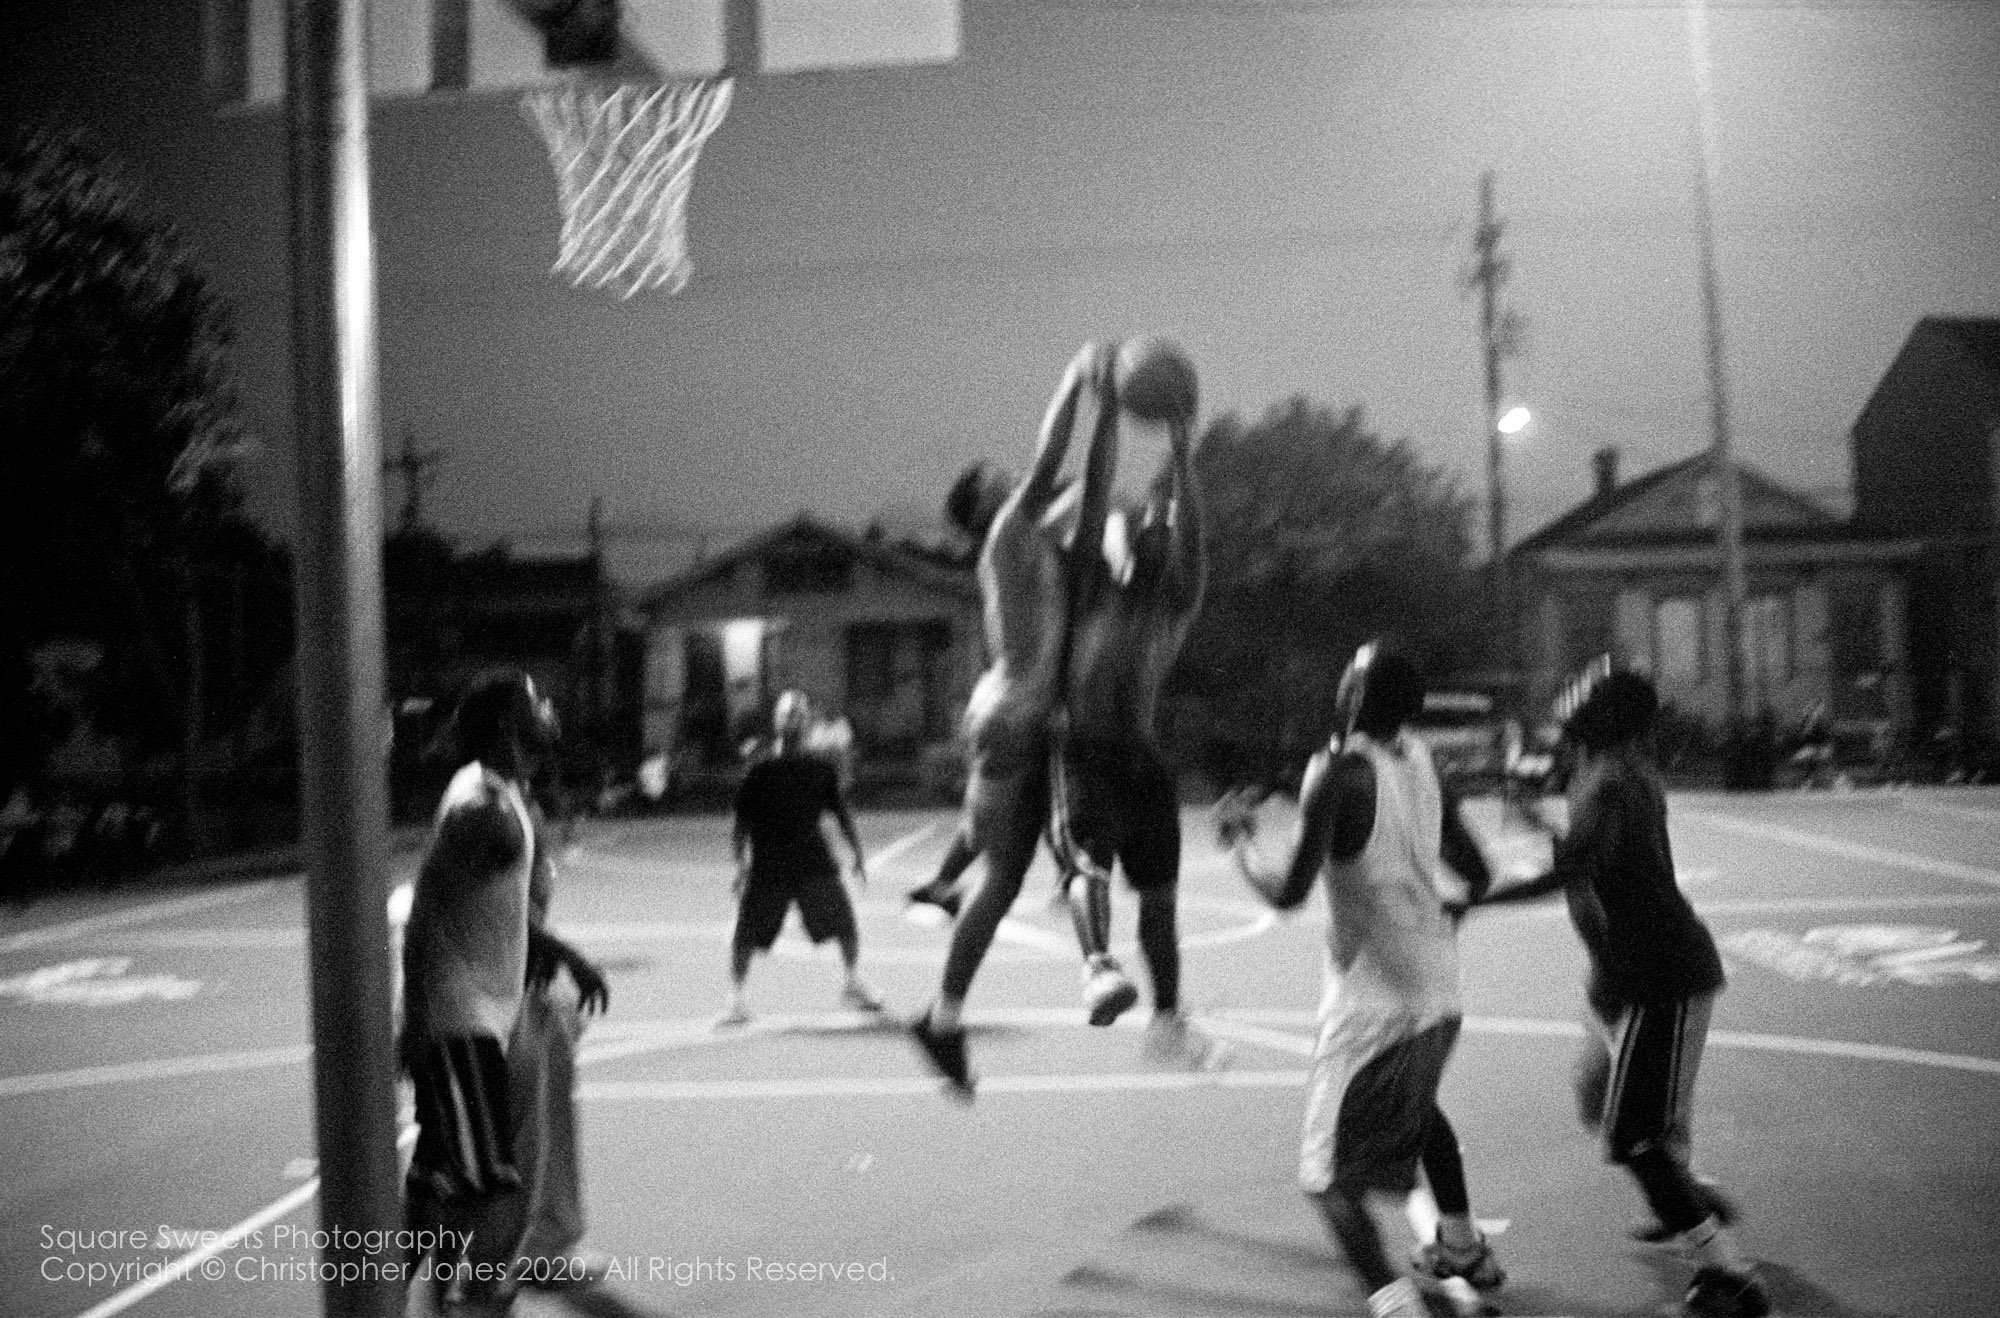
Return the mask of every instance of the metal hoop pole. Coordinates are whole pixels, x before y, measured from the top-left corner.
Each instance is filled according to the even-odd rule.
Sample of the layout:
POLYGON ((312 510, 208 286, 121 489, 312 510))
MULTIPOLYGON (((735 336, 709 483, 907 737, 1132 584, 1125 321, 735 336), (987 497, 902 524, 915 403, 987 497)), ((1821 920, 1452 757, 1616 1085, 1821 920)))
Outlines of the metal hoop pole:
POLYGON ((403 1284, 386 1265, 402 1261, 359 1243, 371 1231, 395 1229, 401 1221, 389 994, 381 567, 380 458, 374 265, 368 187, 365 0, 289 0, 287 52, 295 416, 300 514, 296 575, 302 823, 308 865, 307 904, 315 1105, 322 1225, 338 1234, 323 1256, 322 1306, 327 1315, 388 1318, 403 1312, 403 1284))

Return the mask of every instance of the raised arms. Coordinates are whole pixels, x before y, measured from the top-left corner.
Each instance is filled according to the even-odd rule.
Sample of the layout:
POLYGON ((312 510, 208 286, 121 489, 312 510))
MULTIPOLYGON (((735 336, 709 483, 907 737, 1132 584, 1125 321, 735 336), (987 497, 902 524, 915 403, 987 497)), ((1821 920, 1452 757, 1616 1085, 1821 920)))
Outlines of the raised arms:
POLYGON ((1204 507, 1194 469, 1191 440, 1185 421, 1175 421, 1170 428, 1170 460, 1171 486, 1166 516, 1169 539, 1168 579, 1164 594, 1180 612, 1191 615, 1199 609, 1205 587, 1206 564, 1204 507))

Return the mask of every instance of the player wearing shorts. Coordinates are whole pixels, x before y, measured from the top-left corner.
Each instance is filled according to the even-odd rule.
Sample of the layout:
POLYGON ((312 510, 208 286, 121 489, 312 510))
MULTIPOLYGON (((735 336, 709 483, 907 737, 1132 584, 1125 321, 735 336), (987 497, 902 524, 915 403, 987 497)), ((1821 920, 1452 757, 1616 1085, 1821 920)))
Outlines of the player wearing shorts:
MULTIPOLYGON (((542 1067, 520 1030, 531 994, 545 993, 558 969, 569 969, 585 1010, 601 1010, 609 1001, 602 974, 570 946, 543 928, 536 909, 538 877, 547 878, 527 784, 557 737, 554 712, 526 673, 504 668, 475 677, 457 704, 445 734, 462 762, 444 793, 416 879, 403 944, 403 994, 399 1057, 413 1084, 419 1137, 406 1178, 406 1211, 413 1228, 447 1229, 468 1243, 458 1256, 435 1258, 430 1272, 449 1311, 506 1311, 517 1280, 506 1275, 541 1212, 543 1173, 555 1157, 545 1120, 552 1108, 523 1093, 521 1079, 542 1067)), ((567 1252, 580 1232, 580 1218, 556 1242, 567 1252)))
POLYGON ((984 856, 984 877, 955 927, 936 999, 910 1027, 923 1055, 962 1099, 973 1093, 961 1021, 964 999, 1000 924, 1016 899, 1048 816, 1050 719, 1059 698, 1069 635, 1071 537, 1076 533, 1076 500, 1060 476, 1083 394, 1094 390, 1097 414, 1090 455, 1114 442, 1116 421, 1108 352, 1088 343, 1071 360, 1046 412, 1029 474, 1010 490, 983 467, 962 478, 952 495, 953 518, 969 529, 987 525, 977 565, 990 665, 976 684, 964 715, 970 758, 958 858, 984 856))
POLYGON ((1111 493, 1117 458, 1116 444, 1094 445, 1086 466, 1076 543, 1089 548, 1074 557, 1070 662, 1055 758, 1052 831, 1074 927, 1085 954, 1083 995, 1090 1024, 1107 1026, 1138 1000, 1137 990, 1109 950, 1111 874, 1116 865, 1139 898, 1138 941, 1149 972, 1155 1011, 1148 1028, 1148 1050, 1156 1059, 1200 1067, 1220 1060, 1221 1050, 1189 1029, 1179 1006, 1180 955, 1176 913, 1180 839, 1178 784, 1159 741, 1157 718, 1161 695, 1203 598, 1205 573, 1204 527, 1186 417, 1169 422, 1169 452, 1143 503, 1114 508, 1111 493))
POLYGON ((1421 1165, 1441 1215, 1436 1240, 1420 1246, 1412 1262, 1432 1278, 1460 1277, 1482 1290, 1503 1284, 1505 1274, 1473 1221, 1458 1140, 1437 1101, 1437 1089, 1463 1020, 1454 915, 1488 879, 1483 857, 1443 792, 1425 745, 1404 726, 1423 704, 1422 680, 1411 661, 1371 644, 1362 647, 1342 678, 1336 701, 1337 720, 1348 731, 1310 761, 1301 785, 1299 835, 1284 871, 1268 871, 1253 855, 1245 820, 1225 821, 1224 833, 1246 878, 1263 898, 1279 910, 1295 908, 1323 878, 1329 912, 1325 981, 1301 1145, 1299 1181, 1370 1292, 1368 1304, 1378 1318, 1426 1313, 1417 1285, 1391 1265, 1369 1205, 1370 1194, 1408 1195, 1421 1165))
POLYGON ((819 823, 822 815, 832 814, 851 851, 856 882, 866 886, 865 858, 834 763, 804 745, 812 723, 809 703, 803 692, 787 691, 777 700, 773 720, 775 744, 771 754, 750 766, 734 798, 732 844, 738 874, 732 889, 739 900, 731 951, 731 992, 718 1026, 741 1025, 749 1020, 744 990, 753 955, 771 949, 791 908, 797 906, 810 941, 837 940, 845 972, 842 1001, 859 1011, 880 1012, 882 1003, 858 974, 859 938, 853 907, 819 823))
POLYGON ((1637 1233, 1646 1239, 1677 1242, 1699 1265, 1683 1303, 1690 1314, 1758 1316, 1769 1312, 1769 1300, 1728 1230, 1734 1205, 1690 1171, 1693 1090, 1715 1000, 1726 980, 1713 937, 1678 887, 1668 838, 1665 789, 1650 749, 1659 700, 1650 679, 1600 661, 1569 687, 1559 705, 1564 757, 1571 761, 1567 786, 1569 829, 1557 842, 1548 874, 1492 891, 1483 904, 1514 902, 1562 892, 1589 961, 1589 1031, 1577 1081, 1580 1114, 1602 1134, 1607 1159, 1630 1171, 1657 1220, 1637 1233))

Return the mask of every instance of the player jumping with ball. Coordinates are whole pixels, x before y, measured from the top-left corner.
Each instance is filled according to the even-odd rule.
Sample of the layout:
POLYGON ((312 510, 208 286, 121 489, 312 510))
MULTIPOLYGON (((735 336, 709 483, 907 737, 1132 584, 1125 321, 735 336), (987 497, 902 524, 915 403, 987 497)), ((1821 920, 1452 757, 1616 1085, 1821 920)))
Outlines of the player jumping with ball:
POLYGON ((1072 573, 1072 637, 1053 788, 1053 828, 1074 926, 1086 957, 1083 993, 1090 1024, 1106 1026, 1137 1001, 1137 990, 1109 950, 1111 874, 1115 863, 1139 898, 1138 941, 1151 981, 1154 1009, 1146 1049, 1155 1060, 1198 1068, 1216 1064, 1223 1050, 1190 1029, 1179 1005, 1180 954, 1177 925, 1177 888, 1180 857, 1179 800, 1176 779, 1162 747, 1157 722, 1162 694, 1203 598, 1206 570, 1203 516, 1190 436, 1196 405, 1195 371, 1178 349, 1159 339, 1138 339, 1122 345, 1117 360, 1118 405, 1130 415, 1167 428, 1170 452, 1142 504, 1114 508, 1115 438, 1093 446, 1087 462, 1072 573))
POLYGON ((965 997, 1001 922, 1016 899, 1048 816, 1050 719, 1060 697, 1069 638, 1071 537, 1076 527, 1076 499, 1060 475, 1085 390, 1098 395, 1093 454, 1116 432, 1108 354, 1095 345, 1085 345, 1070 362, 1047 410, 1029 475, 1010 491, 990 469, 976 468, 958 483, 951 498, 954 518, 964 527, 986 529, 977 567, 991 665, 975 685, 965 716, 971 759, 965 798, 961 853, 984 855, 984 878, 955 928, 938 995, 911 1027, 915 1042, 960 1098, 973 1093, 960 1020, 965 997))

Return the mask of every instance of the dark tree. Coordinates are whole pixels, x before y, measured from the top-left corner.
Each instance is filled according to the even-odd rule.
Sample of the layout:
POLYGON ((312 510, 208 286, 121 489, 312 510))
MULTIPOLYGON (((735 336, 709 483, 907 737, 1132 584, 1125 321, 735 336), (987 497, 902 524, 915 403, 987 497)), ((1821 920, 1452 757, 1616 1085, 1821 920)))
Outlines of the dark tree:
POLYGON ((43 136, 0 147, 0 522, 8 561, 1 637, 11 661, 57 636, 94 640, 106 652, 102 720, 135 754, 171 756, 182 767, 182 819, 199 843, 201 817, 194 775, 208 737, 269 695, 291 633, 282 554, 242 517, 235 468, 248 449, 227 367, 230 317, 173 229, 145 216, 103 159, 81 141, 43 136))
POLYGON ((1469 568, 1471 503, 1439 469, 1426 465, 1406 441, 1386 441, 1369 429, 1358 406, 1339 410, 1296 396, 1251 424, 1226 415, 1208 427, 1197 453, 1210 545, 1209 592, 1177 674, 1176 736, 1187 756, 1215 776, 1288 779, 1331 731, 1333 694, 1341 671, 1356 646, 1373 635, 1391 636, 1411 649, 1437 679, 1472 665, 1482 649, 1476 576, 1469 568))

